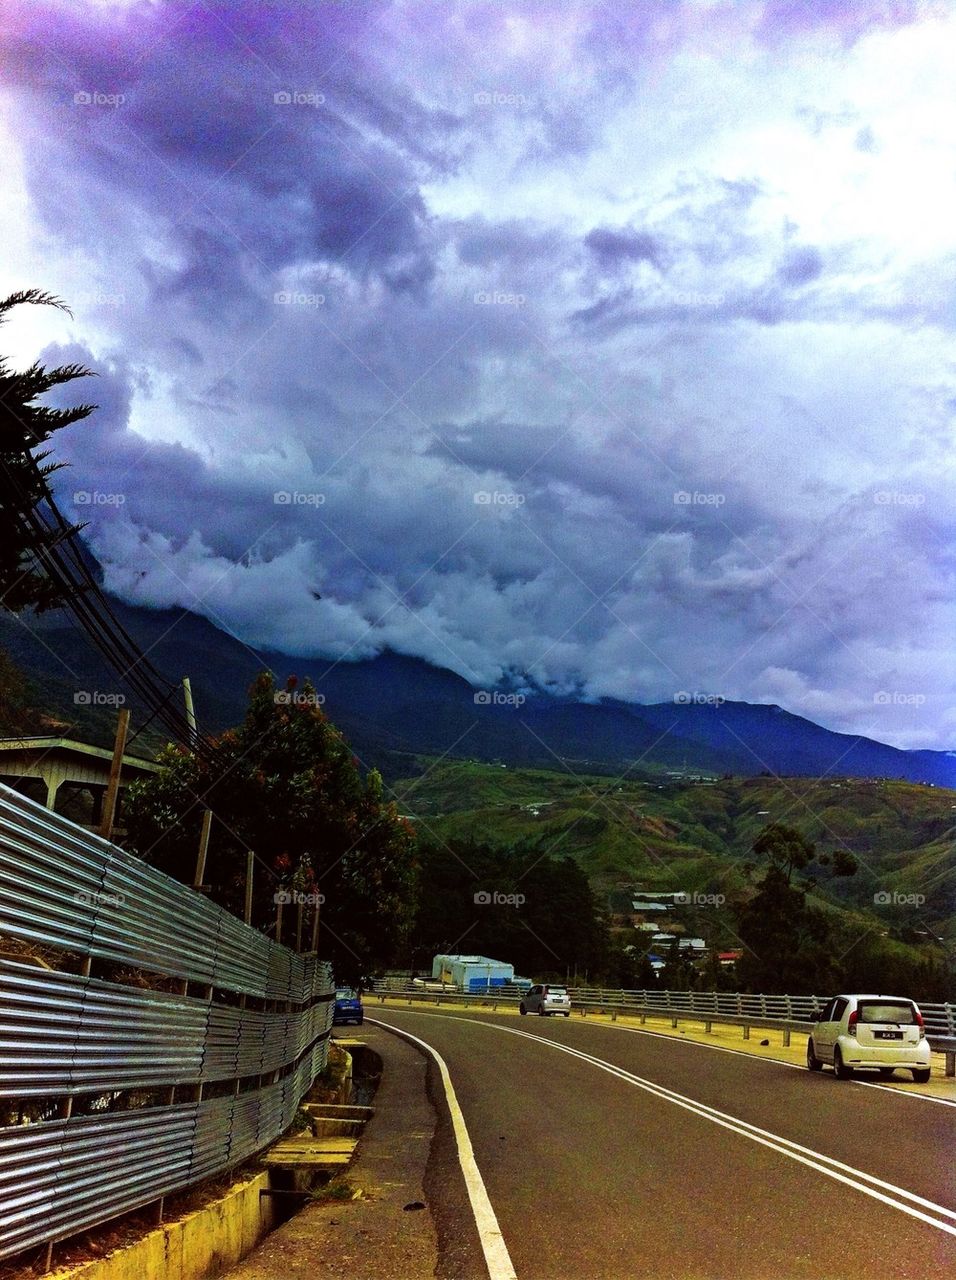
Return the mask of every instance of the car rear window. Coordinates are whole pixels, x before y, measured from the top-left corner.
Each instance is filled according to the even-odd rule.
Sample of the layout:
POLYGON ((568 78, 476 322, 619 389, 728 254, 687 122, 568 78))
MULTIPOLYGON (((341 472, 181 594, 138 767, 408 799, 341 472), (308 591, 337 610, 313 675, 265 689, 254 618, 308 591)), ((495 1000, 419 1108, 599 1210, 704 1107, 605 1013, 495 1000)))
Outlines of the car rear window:
POLYGON ((342 1000, 343 999, 356 999, 356 992, 352 989, 336 989, 336 999, 342 1000))
POLYGON ((884 1023, 915 1024, 916 1020, 914 1006, 908 1001, 865 1001, 860 1003, 858 1013, 858 1020, 863 1023, 884 1023))
POLYGON ((566 988, 557 986, 548 986, 548 993, 554 995, 567 995, 566 988))

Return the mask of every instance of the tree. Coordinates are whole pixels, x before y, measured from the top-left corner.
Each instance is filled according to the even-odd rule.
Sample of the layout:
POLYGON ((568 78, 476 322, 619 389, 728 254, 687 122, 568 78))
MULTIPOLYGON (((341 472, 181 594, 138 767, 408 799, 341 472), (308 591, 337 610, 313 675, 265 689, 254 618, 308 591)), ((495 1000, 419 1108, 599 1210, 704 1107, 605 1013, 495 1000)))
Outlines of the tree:
POLYGON ((37 730, 40 719, 32 704, 30 686, 24 674, 5 650, 0 649, 0 736, 16 736, 37 730))
POLYGON ((324 714, 310 685, 298 692, 294 679, 278 692, 270 675, 262 674, 253 685, 244 724, 221 735, 201 757, 172 746, 160 757, 161 769, 155 776, 130 788, 127 810, 128 842, 133 851, 183 882, 193 880, 202 811, 207 806, 215 813, 206 874, 214 899, 241 916, 243 909, 247 849, 256 853, 253 923, 267 931, 275 929, 278 900, 283 901, 283 941, 292 942, 299 902, 303 903, 307 929, 319 907, 321 956, 333 960, 337 978, 356 982, 372 969, 392 962, 405 937, 414 907, 415 843, 411 828, 385 799, 380 776, 373 770, 364 780, 343 737, 324 714))
POLYGON ((695 985, 694 980, 696 976, 693 966, 685 952, 681 952, 679 938, 676 936, 671 939, 666 952, 664 967, 661 973, 661 983, 666 990, 683 991, 691 989, 695 985))
POLYGON ((856 874, 859 865, 856 856, 839 846, 830 854, 823 853, 817 857, 817 861, 821 866, 829 867, 834 877, 848 877, 856 874))
POLYGON ((568 970, 596 979, 606 974, 611 964, 607 926, 599 912, 586 875, 574 859, 550 857, 533 841, 512 847, 486 845, 458 838, 442 841, 432 838, 421 842, 419 908, 410 940, 408 959, 413 968, 430 968, 434 954, 453 952, 479 953, 513 964, 519 976, 564 980, 568 970))
MULTIPOLYGON (((13 613, 30 607, 43 610, 63 603, 63 591, 42 569, 43 551, 67 535, 76 533, 79 527, 49 529, 36 521, 36 510, 48 497, 47 477, 63 464, 44 464, 47 453, 33 454, 56 431, 89 415, 95 406, 86 403, 63 411, 35 404, 38 398, 55 387, 93 373, 77 363, 48 370, 36 362, 24 372, 16 373, 0 355, 0 602, 13 613)), ((46 293, 34 289, 17 292, 0 301, 0 325, 12 309, 20 304, 46 305, 69 311, 62 301, 46 293)))
POLYGON ((753 851, 767 859, 771 868, 780 872, 785 878, 786 884, 790 884, 795 871, 806 869, 815 857, 815 848, 798 830, 781 824, 774 823, 766 826, 758 835, 753 846, 753 851))
MULTIPOLYGON (((780 824, 770 824, 758 834, 752 850, 766 859, 766 869, 755 894, 739 910, 737 923, 739 935, 746 948, 736 968, 743 986, 752 990, 796 994, 826 991, 836 979, 834 929, 831 919, 821 910, 808 904, 804 886, 792 883, 795 872, 805 870, 818 860, 814 845, 797 830, 780 824)), ((851 874, 856 868, 853 859, 840 859, 838 874, 851 874)))

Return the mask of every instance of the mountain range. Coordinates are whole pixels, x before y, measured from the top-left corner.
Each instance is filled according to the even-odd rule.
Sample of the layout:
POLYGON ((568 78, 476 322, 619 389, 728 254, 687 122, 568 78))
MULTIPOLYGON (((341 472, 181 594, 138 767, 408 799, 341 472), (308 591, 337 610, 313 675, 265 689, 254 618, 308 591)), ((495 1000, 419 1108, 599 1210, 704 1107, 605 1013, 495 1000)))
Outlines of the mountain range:
MULTIPOLYGON (((456 673, 389 651, 372 660, 348 662, 256 651, 197 614, 132 606, 112 597, 115 614, 158 668, 173 681, 189 674, 201 727, 214 733, 241 720, 250 683, 263 668, 274 672, 281 688, 290 674, 312 681, 330 718, 344 731, 361 760, 394 777, 418 772, 422 756, 649 777, 663 773, 804 776, 882 777, 956 787, 956 752, 900 750, 868 738, 836 733, 774 705, 688 701, 643 705, 608 699, 595 702, 476 689, 456 673)), ((127 691, 65 614, 53 612, 26 620, 0 616, 0 643, 30 680, 32 702, 43 709, 49 726, 106 744, 111 740, 114 712, 103 696, 127 691)), ((147 728, 139 737, 139 749, 158 746, 162 738, 147 728)), ((144 722, 131 697, 134 730, 144 722)))

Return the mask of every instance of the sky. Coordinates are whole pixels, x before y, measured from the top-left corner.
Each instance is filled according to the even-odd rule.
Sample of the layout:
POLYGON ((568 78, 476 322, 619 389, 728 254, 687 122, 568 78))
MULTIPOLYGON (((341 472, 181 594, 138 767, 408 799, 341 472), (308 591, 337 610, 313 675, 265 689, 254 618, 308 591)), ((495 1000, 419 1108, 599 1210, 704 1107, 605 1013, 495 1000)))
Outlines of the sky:
POLYGON ((915 0, 698 0, 694 2, 221 0, 7 0, 2 21, 0 290, 38 286, 65 299, 74 315, 22 308, 4 329, 4 349, 20 363, 83 361, 100 375, 74 395, 98 401, 98 412, 57 437, 57 497, 65 513, 82 521, 110 589, 132 603, 196 610, 252 646, 352 662, 389 649, 453 669, 474 683, 652 703, 687 696, 775 703, 830 727, 909 747, 956 748, 953 564, 956 307, 956 5, 915 0))

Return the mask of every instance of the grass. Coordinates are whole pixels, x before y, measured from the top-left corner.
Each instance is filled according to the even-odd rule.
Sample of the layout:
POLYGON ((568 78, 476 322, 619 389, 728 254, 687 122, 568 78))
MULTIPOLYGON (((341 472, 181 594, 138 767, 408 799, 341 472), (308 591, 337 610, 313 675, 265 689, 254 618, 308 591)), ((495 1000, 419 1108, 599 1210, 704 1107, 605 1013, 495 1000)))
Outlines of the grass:
MULTIPOLYGON (((659 782, 535 769, 513 768, 459 760, 422 763, 423 773, 394 783, 401 811, 418 819, 422 838, 467 839, 499 846, 531 841, 558 856, 572 856, 581 864, 599 894, 610 895, 634 888, 739 892, 746 884, 745 866, 757 833, 771 820, 797 827, 824 852, 843 848, 855 854, 860 868, 854 877, 834 878, 824 867, 813 871, 818 899, 843 909, 873 913, 876 892, 924 895, 920 914, 956 941, 956 792, 907 782, 837 778, 722 778, 701 782, 669 778, 659 782)), ((875 912, 890 924, 896 923, 893 912, 875 912)))
POLYGON ((310 1194, 310 1204, 340 1203, 362 1198, 363 1194, 362 1190, 345 1177, 335 1177, 323 1186, 314 1189, 310 1194))

